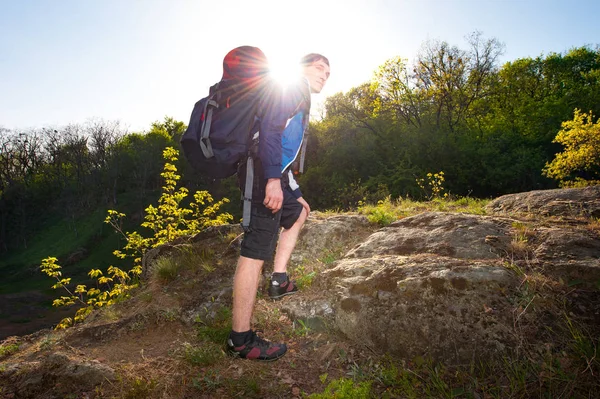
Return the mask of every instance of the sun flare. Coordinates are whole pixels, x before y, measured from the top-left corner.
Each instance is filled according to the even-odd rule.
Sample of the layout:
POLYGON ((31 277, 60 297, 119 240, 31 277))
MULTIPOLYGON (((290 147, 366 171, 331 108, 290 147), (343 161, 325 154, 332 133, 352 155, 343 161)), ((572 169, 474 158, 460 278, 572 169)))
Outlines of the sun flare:
POLYGON ((269 57, 269 65, 270 73, 272 77, 283 85, 287 85, 293 83, 297 81, 301 71, 298 60, 292 57, 286 59, 278 57, 269 57))

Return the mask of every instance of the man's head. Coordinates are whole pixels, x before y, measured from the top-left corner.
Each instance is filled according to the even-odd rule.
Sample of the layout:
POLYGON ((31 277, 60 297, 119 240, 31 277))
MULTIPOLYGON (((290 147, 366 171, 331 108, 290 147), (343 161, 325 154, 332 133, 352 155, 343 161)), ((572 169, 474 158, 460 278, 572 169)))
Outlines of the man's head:
POLYGON ((300 62, 304 76, 308 79, 310 87, 312 93, 320 93, 324 86, 330 75, 330 70, 329 61, 325 56, 314 53, 303 56, 300 62))

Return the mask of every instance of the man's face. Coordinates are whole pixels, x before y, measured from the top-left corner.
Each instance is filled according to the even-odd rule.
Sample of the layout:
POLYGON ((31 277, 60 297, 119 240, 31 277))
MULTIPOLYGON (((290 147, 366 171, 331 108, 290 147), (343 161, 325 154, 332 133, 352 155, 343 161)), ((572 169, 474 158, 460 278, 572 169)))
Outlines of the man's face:
POLYGON ((322 60, 318 60, 309 65, 304 68, 304 76, 308 79, 311 91, 311 93, 320 93, 324 86, 330 75, 330 67, 322 60))

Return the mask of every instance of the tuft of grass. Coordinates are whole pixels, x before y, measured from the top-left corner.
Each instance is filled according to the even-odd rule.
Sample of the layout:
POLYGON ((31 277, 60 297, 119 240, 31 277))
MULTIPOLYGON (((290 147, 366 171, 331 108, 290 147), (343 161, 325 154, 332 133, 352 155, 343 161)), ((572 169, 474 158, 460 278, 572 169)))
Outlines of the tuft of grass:
POLYGON ((15 343, 13 344, 5 344, 1 346, 0 347, 0 358, 6 357, 11 355, 15 353, 19 350, 19 345, 15 343))
POLYGON ((208 273, 215 271, 214 262, 215 251, 210 248, 195 248, 189 245, 177 247, 177 251, 168 256, 161 257, 157 259, 153 266, 153 277, 161 283, 166 284, 176 279, 182 270, 187 270, 196 271, 201 270, 208 273))
POLYGON ((39 344, 39 349, 43 351, 49 350, 53 348, 59 340, 51 335, 48 335, 42 339, 39 344))
POLYGON ((193 246, 188 245, 177 248, 180 250, 173 256, 181 265, 183 269, 195 271, 201 270, 209 273, 215 270, 214 264, 215 252, 213 248, 196 248, 193 246))
POLYGON ((151 397, 152 393, 158 384, 155 380, 151 379, 147 379, 143 377, 135 377, 131 382, 124 392, 122 397, 126 399, 141 399, 151 397))
POLYGON ((589 221, 586 227, 589 230, 593 232, 600 232, 600 217, 596 218, 592 217, 589 221))
POLYGON ((172 257, 160 257, 155 261, 153 268, 153 277, 161 283, 165 284, 171 282, 176 278, 180 271, 181 265, 176 258, 172 257))
POLYGON ((356 383, 351 379, 347 379, 343 377, 331 381, 322 393, 317 393, 307 396, 312 399, 367 399, 371 398, 371 382, 360 382, 356 383))
POLYGON ((293 333, 297 336, 305 337, 308 336, 308 335, 311 330, 303 320, 299 319, 293 322, 293 333), (297 322, 298 326, 295 326, 297 322))
POLYGON ((310 272, 305 265, 300 265, 294 269, 294 277, 299 289, 307 288, 311 286, 313 281, 317 274, 317 272, 311 268, 310 272))
POLYGON ((209 342, 219 344, 223 344, 226 340, 231 330, 231 326, 232 312, 230 308, 226 307, 221 307, 216 313, 216 314, 212 320, 203 320, 199 317, 195 320, 199 325, 197 329, 198 338, 205 342, 209 342))
POLYGON ((213 343, 203 343, 198 346, 194 346, 188 343, 183 343, 183 356, 186 361, 195 366, 210 366, 215 364, 225 357, 225 354, 221 346, 213 343))
POLYGON ((163 309, 158 313, 157 317, 158 321, 163 321, 172 322, 177 320, 179 316, 179 310, 175 308, 165 308, 167 309, 163 309))
POLYGON ((359 202, 358 212, 367 216, 368 222, 382 226, 386 226, 400 218, 400 213, 396 204, 391 199, 391 195, 382 200, 378 201, 376 205, 366 204, 359 202))

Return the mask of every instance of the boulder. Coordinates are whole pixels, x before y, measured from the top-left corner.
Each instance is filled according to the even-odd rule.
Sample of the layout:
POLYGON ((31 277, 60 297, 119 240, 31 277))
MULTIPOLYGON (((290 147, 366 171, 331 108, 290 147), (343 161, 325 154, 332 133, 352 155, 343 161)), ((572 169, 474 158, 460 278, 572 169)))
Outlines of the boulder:
POLYGON ((378 255, 407 255, 423 253, 429 253, 463 259, 498 259, 500 255, 496 245, 485 237, 495 237, 506 244, 510 240, 505 229, 493 221, 480 216, 434 212, 427 212, 422 214, 397 221, 373 234, 364 242, 347 254, 348 258, 363 258, 378 255))
POLYGON ((1 376, 6 379, 17 394, 19 398, 57 398, 69 394, 73 394, 78 392, 93 391, 95 387, 106 381, 114 381, 116 377, 113 369, 95 360, 88 360, 74 359, 61 352, 56 352, 40 360, 12 364, 8 364, 1 376), (48 391, 52 386, 52 392, 48 391))
POLYGON ((545 216, 580 217, 600 217, 600 185, 581 188, 577 188, 546 190, 541 190, 522 193, 511 194, 502 196, 490 202, 487 206, 487 211, 491 213, 527 213, 545 216))
POLYGON ((448 362, 466 362, 470 359, 498 355, 514 344, 511 305, 506 294, 518 285, 518 279, 498 261, 468 261, 432 255, 425 255, 416 257, 396 256, 383 256, 365 259, 344 259, 334 268, 323 273, 327 286, 332 288, 335 316, 335 325, 347 336, 376 350, 388 352, 396 356, 411 359, 417 356, 430 357, 448 362))

